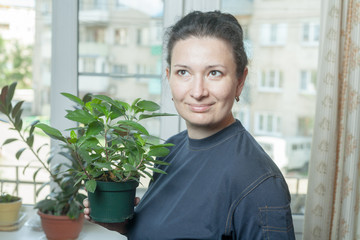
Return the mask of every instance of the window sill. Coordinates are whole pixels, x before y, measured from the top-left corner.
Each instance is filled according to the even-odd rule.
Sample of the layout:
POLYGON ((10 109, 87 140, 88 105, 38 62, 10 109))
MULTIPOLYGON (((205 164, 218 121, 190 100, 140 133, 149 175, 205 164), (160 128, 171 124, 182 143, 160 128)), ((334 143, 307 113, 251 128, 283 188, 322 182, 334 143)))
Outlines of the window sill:
MULTIPOLYGON (((22 210, 25 215, 24 219, 19 230, 14 231, 10 232, 0 232, 0 239, 8 239, 27 240, 31 240, 46 239, 45 235, 41 228, 40 218, 36 212, 37 210, 33 209, 33 205, 23 205, 22 210)), ((115 239, 124 240, 128 238, 116 232, 108 230, 98 225, 85 220, 84 225, 82 231, 77 239, 95 240, 102 239, 115 239)))

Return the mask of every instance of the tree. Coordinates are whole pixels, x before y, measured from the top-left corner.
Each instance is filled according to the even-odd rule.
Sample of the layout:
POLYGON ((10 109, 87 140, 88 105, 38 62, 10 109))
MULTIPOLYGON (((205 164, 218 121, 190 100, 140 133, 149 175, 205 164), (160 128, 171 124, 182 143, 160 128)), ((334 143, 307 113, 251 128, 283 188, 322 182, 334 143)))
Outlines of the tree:
POLYGON ((32 46, 25 46, 21 45, 18 41, 6 41, 0 37, 0 86, 8 85, 15 81, 19 83, 19 88, 31 88, 32 78, 32 46))

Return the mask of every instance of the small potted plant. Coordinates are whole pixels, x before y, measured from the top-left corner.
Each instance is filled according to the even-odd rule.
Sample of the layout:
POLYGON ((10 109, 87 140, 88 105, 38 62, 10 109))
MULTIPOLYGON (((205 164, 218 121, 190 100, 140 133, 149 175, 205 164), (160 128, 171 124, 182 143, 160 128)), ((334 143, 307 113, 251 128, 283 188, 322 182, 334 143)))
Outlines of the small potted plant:
POLYGON ((21 198, 19 197, 4 193, 1 193, 0 198, 0 230, 4 229, 5 230, 9 229, 10 230, 14 229, 13 226, 17 223, 19 218, 19 214, 22 202, 21 198))
POLYGON ((167 156, 171 144, 160 144, 158 139, 150 135, 148 131, 139 121, 153 117, 166 116, 172 116, 173 114, 155 112, 160 109, 159 105, 151 101, 137 99, 131 104, 122 101, 116 100, 104 95, 88 95, 82 100, 76 96, 66 93, 61 94, 77 104, 77 109, 67 110, 66 118, 79 124, 77 128, 70 129, 70 136, 66 137, 62 135, 60 131, 45 124, 35 125, 53 138, 63 142, 75 153, 75 157, 82 169, 71 169, 76 175, 76 184, 84 180, 92 210, 90 215, 95 221, 104 222, 122 222, 133 216, 135 192, 141 177, 147 176, 152 178, 152 172, 166 174, 155 166, 166 163, 155 158, 167 156))
MULTIPOLYGON (((25 143, 26 148, 20 148, 15 155, 18 160, 24 151, 30 151, 38 162, 42 165, 33 175, 34 181, 39 171, 44 170, 48 172, 52 180, 56 185, 56 189, 49 194, 46 198, 36 203, 35 208, 39 209, 38 213, 40 214, 43 230, 49 239, 73 239, 77 238, 82 228, 84 217, 82 211, 82 201, 86 196, 78 191, 84 186, 79 182, 75 182, 74 177, 74 173, 67 171, 63 171, 64 167, 74 169, 81 168, 72 156, 74 153, 64 145, 60 153, 69 160, 61 164, 53 165, 51 169, 49 165, 52 163, 53 155, 45 161, 39 155, 45 145, 43 145, 36 149, 34 147, 35 134, 34 136, 35 125, 39 122, 37 120, 25 128, 23 127, 22 110, 23 101, 18 102, 13 106, 12 101, 17 83, 15 82, 9 86, 2 87, 0 98, 0 112, 4 114, 8 119, 12 129, 18 133, 19 138, 9 138, 2 144, 4 145, 19 141, 25 143), (52 230, 58 230, 57 233, 53 233, 52 230)), ((50 181, 43 185, 37 190, 38 194, 50 181)), ((25 168, 25 169, 30 165, 31 161, 25 168)))

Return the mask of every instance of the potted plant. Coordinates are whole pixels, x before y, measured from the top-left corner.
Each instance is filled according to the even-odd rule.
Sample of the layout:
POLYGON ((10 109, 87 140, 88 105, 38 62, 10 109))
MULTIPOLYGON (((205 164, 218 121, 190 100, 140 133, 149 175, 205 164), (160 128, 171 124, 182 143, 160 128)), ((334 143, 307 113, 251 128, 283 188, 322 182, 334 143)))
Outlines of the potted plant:
MULTIPOLYGON (((71 150, 64 145, 60 154, 67 157, 68 161, 60 164, 53 164, 51 170, 50 168, 54 155, 45 160, 41 159, 40 154, 44 146, 44 144, 35 150, 34 146, 35 135, 34 134, 35 126, 39 121, 32 122, 27 128, 23 128, 22 109, 23 101, 17 102, 13 107, 12 101, 17 83, 15 82, 8 86, 4 86, 1 91, 0 100, 0 112, 4 114, 8 119, 12 129, 18 133, 19 138, 10 138, 5 141, 3 145, 9 144, 18 141, 25 143, 26 148, 20 148, 15 155, 18 160, 24 151, 30 151, 38 162, 42 165, 33 175, 34 181, 39 171, 44 170, 48 172, 52 181, 56 186, 55 190, 50 193, 46 198, 36 203, 35 208, 39 209, 39 213, 44 231, 48 238, 53 239, 76 239, 81 231, 84 218, 82 211, 82 201, 86 196, 78 191, 84 186, 79 182, 75 182, 73 172, 63 171, 65 167, 75 169, 80 168, 79 163, 71 156, 75 153, 65 150, 71 150), (54 229, 60 230, 60 235, 55 235, 47 230, 52 224, 54 229), (68 230, 74 225, 76 225, 74 232, 68 230), (66 226, 61 226, 62 222, 66 226), (51 224, 47 223, 50 219, 51 224)), ((37 190, 37 194, 50 182, 49 181, 37 190)), ((30 162, 25 169, 32 163, 30 162)))
POLYGON ((77 109, 67 110, 66 118, 79 124, 78 128, 70 129, 70 136, 66 137, 62 135, 60 131, 45 124, 35 125, 53 138, 63 142, 75 153, 75 158, 81 167, 81 171, 77 168, 70 170, 76 174, 76 184, 84 180, 91 207, 91 216, 95 221, 104 222, 122 222, 133 216, 135 192, 141 177, 147 176, 152 178, 152 172, 166 173, 154 166, 166 163, 155 158, 167 156, 171 144, 159 144, 159 139, 150 135, 148 131, 139 121, 150 118, 162 116, 170 116, 174 114, 158 113, 159 105, 151 101, 137 99, 130 104, 122 101, 116 100, 104 95, 88 95, 82 100, 76 96, 66 93, 61 94, 77 104, 77 109))
POLYGON ((15 226, 18 221, 19 217, 19 214, 22 202, 22 199, 19 197, 4 193, 1 193, 0 198, 0 230, 12 230, 18 228, 15 226))

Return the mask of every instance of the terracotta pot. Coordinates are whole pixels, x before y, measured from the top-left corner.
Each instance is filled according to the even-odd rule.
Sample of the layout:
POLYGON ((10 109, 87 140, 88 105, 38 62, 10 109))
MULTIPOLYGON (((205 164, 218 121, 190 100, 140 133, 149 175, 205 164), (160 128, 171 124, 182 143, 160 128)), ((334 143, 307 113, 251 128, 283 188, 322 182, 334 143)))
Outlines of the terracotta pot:
POLYGON ((8 226, 13 225, 18 221, 19 213, 21 207, 22 201, 20 198, 19 200, 18 200, 14 202, 4 203, 0 203, 0 226, 8 226))
POLYGON ((57 216, 41 213, 43 212, 38 211, 39 216, 40 214, 42 227, 48 240, 70 240, 77 239, 82 229, 84 221, 84 215, 85 214, 81 213, 78 219, 71 219, 66 216, 57 216))

